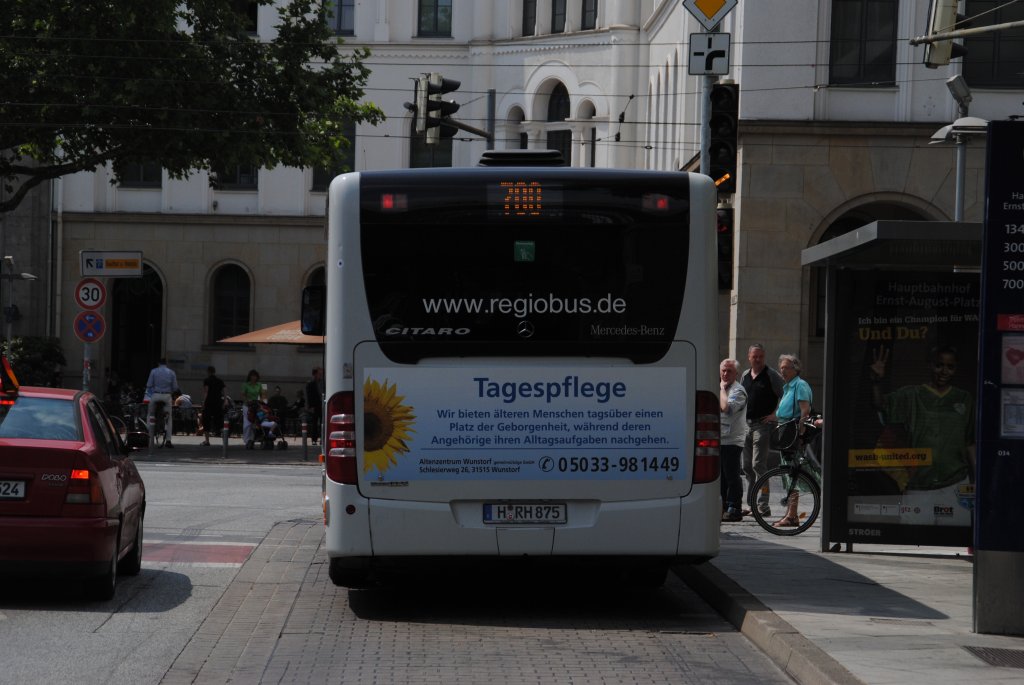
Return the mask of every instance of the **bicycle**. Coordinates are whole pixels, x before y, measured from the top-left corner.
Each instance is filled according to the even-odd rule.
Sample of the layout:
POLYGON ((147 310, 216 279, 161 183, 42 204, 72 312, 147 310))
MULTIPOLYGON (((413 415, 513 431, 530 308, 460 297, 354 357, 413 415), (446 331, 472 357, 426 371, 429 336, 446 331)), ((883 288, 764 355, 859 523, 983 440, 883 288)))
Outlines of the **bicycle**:
POLYGON ((776 535, 793 536, 804 532, 814 524, 820 512, 821 504, 820 464, 808 448, 820 432, 820 416, 810 416, 802 421, 804 429, 802 434, 798 433, 794 452, 783 454, 781 464, 770 469, 755 481, 748 504, 753 518, 762 528, 776 535), (769 503, 782 506, 782 518, 775 522, 771 521, 770 508, 766 510, 758 506, 757 499, 760 493, 769 494, 769 503), (776 525, 788 519, 797 521, 784 525, 776 525))
POLYGON ((121 405, 121 413, 120 418, 126 428, 126 432, 139 432, 148 433, 148 429, 146 419, 146 405, 140 402, 128 402, 121 405))
MULTIPOLYGON (((170 445, 171 436, 167 434, 166 427, 166 413, 169 408, 165 402, 161 401, 155 401, 153 416, 153 430, 152 437, 153 445, 158 448, 162 448, 170 445)), ((147 434, 149 429, 147 424, 147 434)))

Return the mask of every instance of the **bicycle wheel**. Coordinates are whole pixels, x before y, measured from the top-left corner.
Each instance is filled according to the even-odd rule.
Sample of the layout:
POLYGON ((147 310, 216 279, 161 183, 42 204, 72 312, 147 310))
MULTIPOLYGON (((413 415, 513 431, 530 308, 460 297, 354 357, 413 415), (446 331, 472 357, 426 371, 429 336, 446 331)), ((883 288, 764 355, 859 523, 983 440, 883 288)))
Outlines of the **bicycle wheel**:
POLYGON ((127 425, 123 419, 118 416, 110 415, 109 417, 115 428, 117 432, 123 439, 127 433, 127 425))
POLYGON ((765 516, 755 505, 752 509, 752 516, 762 528, 776 535, 791 536, 802 533, 813 525, 820 513, 821 501, 821 493, 820 488, 811 475, 799 469, 793 477, 791 467, 776 467, 763 474, 755 483, 753 490, 755 496, 766 489, 774 516, 765 516), (795 525, 776 527, 775 522, 787 517, 787 512, 792 511, 790 504, 795 501, 795 525))

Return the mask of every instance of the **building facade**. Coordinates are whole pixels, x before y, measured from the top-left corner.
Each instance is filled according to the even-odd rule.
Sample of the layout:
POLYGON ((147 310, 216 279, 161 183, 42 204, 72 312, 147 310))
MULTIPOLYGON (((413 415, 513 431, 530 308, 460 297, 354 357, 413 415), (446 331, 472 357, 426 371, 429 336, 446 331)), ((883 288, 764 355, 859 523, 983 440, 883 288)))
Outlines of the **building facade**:
MULTIPOLYGON (((735 242, 732 289, 720 292, 722 356, 744 357, 749 343, 763 342, 771 356, 787 351, 805 358, 806 375, 814 385, 820 379, 824 316, 819 273, 800 264, 801 249, 878 219, 951 220, 957 183, 954 146, 928 145, 934 132, 960 115, 944 81, 962 70, 973 91, 970 115, 997 120, 1020 113, 1022 84, 1013 71, 999 72, 999 60, 980 57, 935 70, 922 66, 923 47, 909 46, 908 38, 926 33, 927 0, 769 0, 736 5, 719 27, 731 37, 729 79, 740 85, 737 192, 721 199, 735 210, 735 242)), ((489 3, 460 0, 331 0, 333 27, 346 44, 370 46, 372 74, 365 95, 388 115, 385 123, 354 128, 350 162, 354 170, 474 164, 489 142, 464 131, 434 147, 425 145, 403 103, 414 99, 414 79, 432 71, 462 83, 449 97, 462 104, 455 118, 482 130, 490 125, 488 102, 494 100, 494 147, 560 148, 573 166, 668 169, 696 169, 700 146, 702 76, 689 76, 690 36, 704 30, 679 0, 497 0, 489 3)), ((215 365, 235 394, 249 368, 292 393, 320 360, 318 350, 268 345, 241 347, 218 343, 226 329, 254 329, 298 319, 301 287, 324 279, 324 217, 327 174, 309 168, 236 169, 214 189, 206 171, 175 181, 154 166, 116 187, 108 170, 77 174, 56 181, 51 221, 56 247, 48 325, 64 339, 69 363, 66 383, 73 385, 83 352, 72 334, 75 287, 80 277, 79 250, 143 250, 145 277, 111 281, 104 309, 109 331, 96 345, 92 388, 106 382, 107 369, 138 382, 160 354, 168 357, 188 391, 198 392, 207 365, 215 365)), ((965 220, 980 221, 983 215, 984 141, 971 139, 967 157, 965 220)), ((989 35, 969 47, 979 56, 1018 49, 989 35)), ((258 34, 267 37, 274 31, 273 7, 259 7, 258 34)))

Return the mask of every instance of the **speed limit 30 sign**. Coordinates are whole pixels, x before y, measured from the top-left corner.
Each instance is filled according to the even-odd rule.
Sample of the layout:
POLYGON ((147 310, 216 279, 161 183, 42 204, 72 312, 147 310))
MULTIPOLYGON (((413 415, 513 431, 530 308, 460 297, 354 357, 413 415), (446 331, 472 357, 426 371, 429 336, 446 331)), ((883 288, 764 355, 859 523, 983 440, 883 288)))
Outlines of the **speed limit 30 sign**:
POLYGON ((82 309, 91 310, 97 309, 103 305, 105 301, 106 295, 105 287, 102 282, 94 278, 84 278, 78 283, 75 293, 76 302, 82 309))

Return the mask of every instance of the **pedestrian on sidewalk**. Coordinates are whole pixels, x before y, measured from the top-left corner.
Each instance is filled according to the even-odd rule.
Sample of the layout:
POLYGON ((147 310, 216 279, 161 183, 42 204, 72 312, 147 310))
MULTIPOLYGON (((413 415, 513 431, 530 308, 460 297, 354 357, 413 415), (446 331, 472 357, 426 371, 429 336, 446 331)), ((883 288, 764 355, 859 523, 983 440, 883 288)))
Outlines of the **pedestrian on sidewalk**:
POLYGON ((207 366, 207 376, 203 384, 202 419, 204 440, 201 445, 210 446, 210 434, 222 428, 224 415, 224 397, 225 385, 223 381, 216 376, 216 370, 214 366, 207 366))
POLYGON ((147 423, 150 427, 150 441, 154 438, 155 427, 153 423, 155 411, 158 403, 164 403, 164 419, 165 423, 164 446, 172 449, 171 437, 173 430, 173 401, 172 394, 180 390, 175 372, 167 366, 166 358, 160 358, 157 366, 152 369, 148 377, 146 388, 146 397, 150 399, 147 415, 147 423))
POLYGON ((749 367, 743 374, 740 381, 747 395, 746 420, 748 430, 744 440, 742 460, 742 468, 747 480, 747 496, 744 501, 753 503, 767 516, 771 515, 767 495, 758 494, 756 503, 752 502, 753 498, 753 486, 756 480, 770 468, 770 437, 774 425, 765 419, 774 412, 782 393, 784 380, 778 372, 767 366, 764 345, 755 342, 748 348, 748 359, 749 367))
POLYGON ((312 436, 312 443, 317 444, 318 438, 321 434, 321 425, 323 409, 322 404, 323 399, 322 378, 323 368, 318 366, 312 369, 312 379, 306 384, 305 393, 305 404, 309 419, 308 431, 312 436))
MULTIPOLYGON (((779 372, 785 381, 781 398, 775 411, 767 420, 773 423, 797 419, 798 433, 801 434, 805 431, 804 420, 809 416, 813 397, 810 385, 800 377, 801 369, 800 360, 793 354, 781 354, 778 361, 779 372)), ((773 524, 776 528, 795 527, 800 525, 797 513, 799 493, 794 491, 789 497, 785 514, 773 524)), ((784 450, 782 456, 787 461, 792 455, 792 451, 784 450)))
POLYGON ((746 416, 747 395, 741 383, 737 382, 739 363, 736 359, 726 358, 720 364, 720 413, 721 489, 723 505, 722 522, 737 522, 742 520, 742 507, 743 485, 741 474, 741 463, 744 441, 747 433, 746 416))
POLYGON ((247 375, 246 381, 242 387, 242 397, 243 439, 245 443, 246 449, 254 449, 255 434, 253 427, 253 420, 256 407, 266 399, 264 390, 260 380, 260 376, 257 370, 251 369, 247 375))

